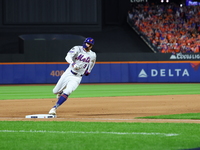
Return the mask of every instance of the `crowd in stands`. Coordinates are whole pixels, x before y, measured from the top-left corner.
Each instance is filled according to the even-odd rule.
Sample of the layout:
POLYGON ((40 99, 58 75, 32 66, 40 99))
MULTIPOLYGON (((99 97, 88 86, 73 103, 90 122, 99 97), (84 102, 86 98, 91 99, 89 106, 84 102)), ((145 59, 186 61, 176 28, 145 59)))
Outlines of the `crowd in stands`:
POLYGON ((200 51, 200 6, 185 6, 181 7, 173 3, 168 4, 164 4, 158 5, 146 3, 147 4, 140 4, 132 6, 132 10, 128 12, 129 17, 134 26, 138 29, 140 33, 141 33, 156 47, 158 52, 165 53, 199 53, 200 51))

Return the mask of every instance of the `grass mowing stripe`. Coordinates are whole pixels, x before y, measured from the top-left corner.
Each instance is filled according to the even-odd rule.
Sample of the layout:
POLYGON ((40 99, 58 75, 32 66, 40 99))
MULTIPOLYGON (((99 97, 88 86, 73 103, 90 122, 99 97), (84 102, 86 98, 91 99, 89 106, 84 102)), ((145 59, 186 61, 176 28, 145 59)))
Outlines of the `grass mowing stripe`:
POLYGON ((100 97, 127 96, 131 96, 150 95, 168 95, 195 94, 199 94, 198 88, 199 90, 199 84, 112 84, 104 85, 100 84, 94 85, 84 85, 84 84, 80 86, 79 85, 78 89, 71 94, 71 97, 100 97))
MULTIPOLYGON (((166 84, 104 84, 94 84, 96 85, 91 84, 91 85, 82 84, 69 96, 73 98, 84 97, 104 97, 123 96, 135 96, 146 95, 144 96, 151 95, 183 95, 196 94, 200 94, 199 91, 200 84, 168 84, 164 83, 166 84)), ((29 99, 40 98, 38 99, 47 98, 55 98, 55 96, 52 92, 54 85, 42 85, 26 86, 22 86, 16 85, 18 86, 0 86, 0 98, 1 100, 12 99, 29 99)))

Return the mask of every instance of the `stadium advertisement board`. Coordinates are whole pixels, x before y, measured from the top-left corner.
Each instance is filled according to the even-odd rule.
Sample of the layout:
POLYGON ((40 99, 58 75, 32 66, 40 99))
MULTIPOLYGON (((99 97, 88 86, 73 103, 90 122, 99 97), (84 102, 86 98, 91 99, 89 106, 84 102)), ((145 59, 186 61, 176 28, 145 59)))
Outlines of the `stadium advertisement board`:
POLYGON ((133 67, 130 72, 133 72, 133 70, 136 70, 136 73, 131 74, 130 76, 134 77, 130 79, 130 82, 168 82, 166 83, 170 82, 174 83, 179 82, 200 82, 199 74, 200 75, 199 63, 151 63, 149 64, 138 64, 137 66, 133 66, 133 67))
MULTIPOLYGON (((83 77, 82 83, 189 83, 191 82, 196 83, 200 83, 200 61, 186 62, 181 62, 176 61, 172 62, 153 62, 97 62, 90 76, 83 77)), ((8 63, 0 63, 0 84, 43 84, 56 83, 62 74, 69 65, 65 63, 25 63, 27 64, 19 63, 12 64, 8 63)))

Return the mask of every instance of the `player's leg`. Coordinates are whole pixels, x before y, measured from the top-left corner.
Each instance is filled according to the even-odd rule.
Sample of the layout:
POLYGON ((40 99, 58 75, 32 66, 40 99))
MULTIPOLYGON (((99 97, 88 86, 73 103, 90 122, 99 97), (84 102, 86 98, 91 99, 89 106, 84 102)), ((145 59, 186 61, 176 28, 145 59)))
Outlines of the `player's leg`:
MULTIPOLYGON (((68 76, 68 72, 66 70, 62 75, 53 89, 53 93, 56 94, 57 94, 57 98, 59 99, 61 94, 62 94, 64 88, 65 89, 66 88, 68 80, 66 79, 68 79, 67 74, 68 76)), ((56 108, 54 107, 53 106, 49 112, 49 114, 54 115, 56 115, 56 108)))
POLYGON ((53 89, 53 93, 58 95, 55 97, 59 98, 63 92, 64 88, 65 89, 70 78, 71 73, 67 70, 62 74, 62 75, 53 89))
POLYGON ((58 81, 56 85, 53 89, 53 93, 56 94, 62 93, 64 88, 66 88, 67 82, 66 78, 68 77, 62 76, 61 77, 58 81))
POLYGON ((76 77, 72 77, 68 83, 67 82, 67 87, 63 90, 63 94, 61 95, 56 103, 53 107, 49 112, 49 114, 51 114, 55 115, 56 113, 56 109, 65 102, 70 94, 75 90, 77 90, 75 89, 79 86, 81 79, 82 78, 76 77))
POLYGON ((80 83, 81 82, 79 82, 72 80, 70 81, 69 81, 66 88, 64 89, 62 94, 58 100, 55 106, 53 107, 56 108, 56 109, 65 102, 70 94, 75 90, 76 90, 76 89, 80 83))

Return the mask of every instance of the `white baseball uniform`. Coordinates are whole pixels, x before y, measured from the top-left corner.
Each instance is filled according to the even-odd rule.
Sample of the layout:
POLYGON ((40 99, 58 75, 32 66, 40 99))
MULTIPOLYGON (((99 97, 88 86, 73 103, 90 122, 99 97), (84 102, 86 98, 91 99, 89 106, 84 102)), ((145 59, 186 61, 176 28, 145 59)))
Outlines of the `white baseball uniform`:
POLYGON ((67 54, 65 58, 65 59, 70 65, 62 75, 53 90, 54 95, 62 92, 68 95, 70 95, 79 85, 82 79, 82 77, 85 73, 86 71, 90 73, 94 66, 96 61, 96 53, 91 50, 88 52, 86 52, 83 48, 83 46, 74 46, 67 54), (76 65, 76 67, 74 67, 74 62, 76 65))

